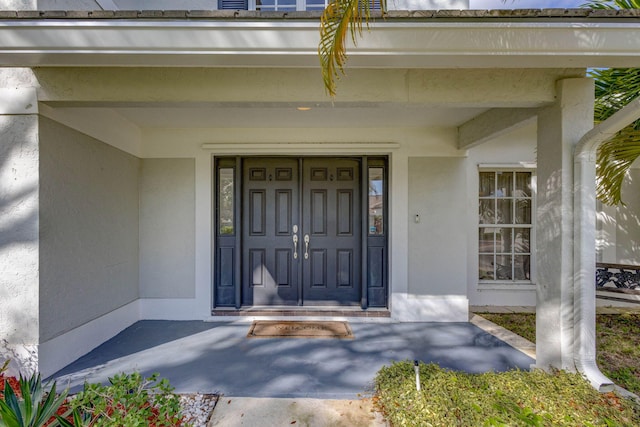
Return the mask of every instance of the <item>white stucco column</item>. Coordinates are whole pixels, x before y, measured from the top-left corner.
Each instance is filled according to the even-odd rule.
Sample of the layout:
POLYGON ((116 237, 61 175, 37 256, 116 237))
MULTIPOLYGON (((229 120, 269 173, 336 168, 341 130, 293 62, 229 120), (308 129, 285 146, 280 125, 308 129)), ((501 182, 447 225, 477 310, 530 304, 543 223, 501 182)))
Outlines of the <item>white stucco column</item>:
POLYGON ((18 370, 26 374, 38 369, 39 311, 39 165, 37 99, 35 87, 22 87, 24 83, 28 86, 30 70, 0 70, 0 302, 0 366, 8 358, 12 360, 9 368, 12 375, 18 370))
POLYGON ((544 369, 552 367, 574 371, 574 306, 573 283, 574 279, 573 244, 574 217, 573 212, 573 161, 574 147, 584 134, 593 127, 593 107, 594 95, 593 80, 586 78, 573 78, 557 81, 557 102, 540 111, 538 120, 537 171, 536 253, 537 277, 536 366, 544 369))

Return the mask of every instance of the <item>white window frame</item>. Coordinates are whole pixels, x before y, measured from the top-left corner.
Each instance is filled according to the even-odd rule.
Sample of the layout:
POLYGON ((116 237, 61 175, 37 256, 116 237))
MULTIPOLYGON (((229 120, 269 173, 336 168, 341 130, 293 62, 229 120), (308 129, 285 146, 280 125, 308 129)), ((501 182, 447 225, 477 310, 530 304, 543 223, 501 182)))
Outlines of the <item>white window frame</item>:
MULTIPOLYGON (((306 0, 296 0, 296 6, 295 4, 296 11, 306 11, 307 4, 306 0)), ((248 9, 256 11, 257 6, 257 0, 248 0, 248 9)), ((272 8, 262 8, 261 11, 277 11, 281 10, 276 3, 276 5, 272 8)), ((324 5, 322 8, 314 9, 319 11, 324 9, 328 3, 328 0, 324 0, 324 5)), ((279 0, 275 0, 277 4, 279 0)), ((288 4, 287 7, 291 7, 288 4)))
POLYGON ((479 289, 497 289, 520 290, 528 290, 534 288, 536 277, 536 271, 535 267, 536 263, 535 255, 536 241, 535 237, 536 225, 536 198, 537 190, 536 163, 523 162, 515 164, 479 164, 476 174, 475 199, 475 238, 476 252, 475 263, 479 289), (490 228, 491 224, 481 224, 478 217, 481 197, 479 193, 480 175, 481 172, 526 172, 531 173, 531 224, 502 224, 503 226, 511 228, 530 228, 529 254, 530 258, 529 280, 516 280, 480 279, 479 274, 480 268, 480 247, 479 232, 480 228, 490 228))

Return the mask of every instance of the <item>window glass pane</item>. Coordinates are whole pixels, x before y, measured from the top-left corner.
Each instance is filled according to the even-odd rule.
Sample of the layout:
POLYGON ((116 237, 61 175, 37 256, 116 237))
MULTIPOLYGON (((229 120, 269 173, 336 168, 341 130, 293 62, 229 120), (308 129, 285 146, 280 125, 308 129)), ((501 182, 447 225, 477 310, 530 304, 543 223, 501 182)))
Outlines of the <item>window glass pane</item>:
POLYGON ((512 228, 496 228, 496 253, 511 253, 512 243, 512 228))
POLYGON ((220 168, 218 181, 219 185, 218 189, 219 195, 219 231, 221 235, 230 235, 234 234, 234 168, 220 168))
POLYGON ((516 199, 516 214, 515 223, 520 224, 531 224, 531 199, 516 199))
POLYGON ((530 280, 530 255, 517 255, 514 257, 515 265, 515 272, 514 270, 516 280, 530 280))
POLYGON ((495 210, 494 206, 496 201, 491 199, 488 200, 479 200, 479 224, 495 224, 495 210))
POLYGON ((369 235, 382 235, 384 232, 384 193, 384 168, 380 167, 371 167, 368 174, 369 178, 369 200, 368 204, 369 226, 369 235))
POLYGON ((513 191, 513 172, 497 172, 497 184, 496 197, 512 197, 513 191))
POLYGON ((495 250, 494 239, 496 228, 480 228, 479 235, 479 253, 489 253, 493 254, 495 250))
POLYGON ((479 260, 479 280, 494 280, 495 276, 493 266, 494 266, 493 255, 480 255, 479 260))
POLYGON ((306 3, 306 10, 315 10, 324 9, 325 5, 325 0, 307 0, 306 3))
POLYGON ((256 10, 267 10, 290 11, 296 11, 296 0, 256 0, 256 10))
POLYGON ((512 214, 513 200, 509 199, 498 199, 497 202, 497 224, 513 224, 512 214))
POLYGON ((531 172, 516 172, 516 188, 515 197, 531 197, 531 172))
POLYGON ((527 228, 515 228, 514 231, 514 252, 521 253, 526 253, 530 252, 530 234, 531 230, 527 228))
POLYGON ((479 177, 479 197, 487 197, 494 196, 495 192, 494 190, 495 186, 495 176, 494 172, 480 172, 479 177))
POLYGON ((497 255, 496 258, 496 280, 512 280, 512 274, 511 255, 497 255))

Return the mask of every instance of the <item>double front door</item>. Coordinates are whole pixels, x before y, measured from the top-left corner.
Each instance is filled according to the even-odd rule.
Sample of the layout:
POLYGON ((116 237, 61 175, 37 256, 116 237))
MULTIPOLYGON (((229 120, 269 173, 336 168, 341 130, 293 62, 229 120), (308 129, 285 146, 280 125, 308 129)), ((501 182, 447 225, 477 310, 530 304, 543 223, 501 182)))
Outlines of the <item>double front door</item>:
POLYGON ((326 158, 322 157, 294 158, 244 158, 242 164, 241 240, 241 303, 245 306, 280 305, 357 305, 361 303, 362 239, 361 160, 351 158, 326 158))

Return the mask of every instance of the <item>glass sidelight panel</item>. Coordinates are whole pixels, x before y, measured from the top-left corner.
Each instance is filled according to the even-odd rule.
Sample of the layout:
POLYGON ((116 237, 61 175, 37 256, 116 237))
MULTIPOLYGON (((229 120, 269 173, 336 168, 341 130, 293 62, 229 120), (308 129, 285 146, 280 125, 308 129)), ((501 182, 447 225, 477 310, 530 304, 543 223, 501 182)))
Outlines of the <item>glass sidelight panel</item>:
POLYGON ((368 213, 369 221, 369 235, 380 235, 384 234, 384 169, 381 167, 370 167, 368 171, 369 181, 368 213))
POLYGON ((220 168, 218 180, 219 185, 218 189, 219 193, 219 219, 218 217, 219 231, 220 235, 234 235, 234 168, 220 168))

